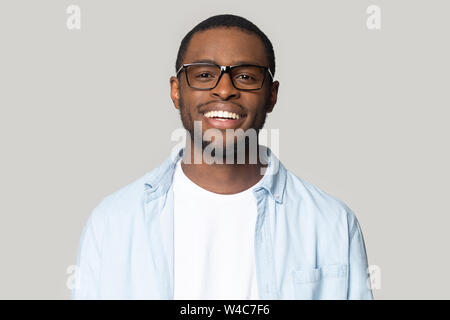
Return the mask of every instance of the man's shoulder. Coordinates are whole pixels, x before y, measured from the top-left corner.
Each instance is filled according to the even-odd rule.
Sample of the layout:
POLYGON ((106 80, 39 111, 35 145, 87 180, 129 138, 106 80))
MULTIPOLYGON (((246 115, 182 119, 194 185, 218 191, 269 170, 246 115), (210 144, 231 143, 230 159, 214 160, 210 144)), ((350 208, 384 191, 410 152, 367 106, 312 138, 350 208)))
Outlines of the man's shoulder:
POLYGON ((146 184, 162 170, 164 163, 152 169, 143 175, 117 190, 104 197, 94 209, 92 215, 100 218, 104 218, 116 216, 125 216, 134 213, 142 207, 143 203, 143 195, 145 194, 146 184))
POLYGON ((309 214, 328 219, 332 218, 353 220, 355 218, 355 214, 345 202, 325 191, 321 188, 308 181, 305 179, 298 176, 290 170, 287 170, 286 181, 286 196, 288 200, 293 202, 302 209, 305 214, 309 214))

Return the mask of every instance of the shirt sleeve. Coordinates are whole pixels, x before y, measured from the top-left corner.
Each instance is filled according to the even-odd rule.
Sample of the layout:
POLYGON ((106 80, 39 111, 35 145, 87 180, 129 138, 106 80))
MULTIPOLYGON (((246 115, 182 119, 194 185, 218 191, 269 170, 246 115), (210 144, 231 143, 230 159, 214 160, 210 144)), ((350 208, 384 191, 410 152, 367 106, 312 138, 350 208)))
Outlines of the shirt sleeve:
POLYGON ((77 259, 77 264, 75 276, 75 282, 71 292, 71 299, 76 300, 99 299, 99 281, 100 269, 101 253, 100 251, 101 245, 99 241, 99 231, 94 224, 94 211, 88 219, 83 229, 79 244, 77 259))
POLYGON ((350 300, 373 300, 373 294, 371 288, 370 278, 368 268, 368 264, 365 244, 361 228, 356 217, 352 214, 354 219, 352 229, 350 233, 349 256, 349 268, 348 287, 347 298, 350 300))

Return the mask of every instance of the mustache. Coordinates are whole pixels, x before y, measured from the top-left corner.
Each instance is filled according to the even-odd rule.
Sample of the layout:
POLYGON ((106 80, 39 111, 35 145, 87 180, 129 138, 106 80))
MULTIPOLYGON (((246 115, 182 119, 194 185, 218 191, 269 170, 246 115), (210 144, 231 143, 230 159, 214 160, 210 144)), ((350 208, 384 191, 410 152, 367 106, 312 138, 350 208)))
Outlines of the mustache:
POLYGON ((240 104, 235 102, 229 101, 229 102, 221 100, 213 100, 205 103, 200 103, 202 104, 197 105, 197 109, 199 109, 204 106, 207 106, 208 104, 215 103, 222 103, 233 104, 241 108, 241 110, 245 110, 245 108, 240 104))

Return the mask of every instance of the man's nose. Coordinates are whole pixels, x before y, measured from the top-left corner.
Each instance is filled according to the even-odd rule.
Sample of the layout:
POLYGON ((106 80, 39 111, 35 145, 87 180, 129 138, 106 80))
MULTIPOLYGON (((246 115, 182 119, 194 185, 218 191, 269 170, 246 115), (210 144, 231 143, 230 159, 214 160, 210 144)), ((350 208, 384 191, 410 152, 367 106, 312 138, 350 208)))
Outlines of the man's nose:
POLYGON ((215 96, 219 96, 220 98, 224 100, 228 99, 232 96, 235 97, 239 95, 239 90, 234 87, 232 83, 231 76, 229 73, 224 73, 217 84, 215 88, 211 90, 211 94, 215 96))

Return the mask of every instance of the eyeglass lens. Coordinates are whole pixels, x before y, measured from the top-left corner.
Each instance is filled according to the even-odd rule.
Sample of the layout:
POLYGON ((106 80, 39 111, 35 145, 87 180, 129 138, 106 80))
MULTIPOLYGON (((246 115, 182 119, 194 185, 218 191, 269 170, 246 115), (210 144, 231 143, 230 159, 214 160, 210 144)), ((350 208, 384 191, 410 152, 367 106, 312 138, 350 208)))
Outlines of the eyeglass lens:
MULTIPOLYGON (((218 66, 207 64, 200 64, 198 65, 192 65, 187 67, 186 72, 189 83, 192 87, 204 89, 213 88, 216 84, 220 75, 220 69, 218 66)), ((257 89, 261 87, 264 80, 265 72, 264 68, 257 66, 239 66, 231 68, 231 78, 235 86, 239 89, 257 89)))

